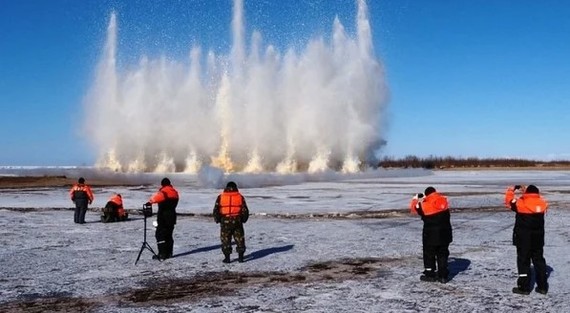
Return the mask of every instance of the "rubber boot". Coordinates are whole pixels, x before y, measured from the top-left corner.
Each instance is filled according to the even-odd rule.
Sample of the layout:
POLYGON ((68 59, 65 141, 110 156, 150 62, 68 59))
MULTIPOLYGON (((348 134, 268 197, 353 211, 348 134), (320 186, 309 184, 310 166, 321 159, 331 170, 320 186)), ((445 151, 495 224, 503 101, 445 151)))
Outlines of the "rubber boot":
POLYGON ((244 261, 244 253, 239 253, 238 258, 238 262, 243 263, 244 261))

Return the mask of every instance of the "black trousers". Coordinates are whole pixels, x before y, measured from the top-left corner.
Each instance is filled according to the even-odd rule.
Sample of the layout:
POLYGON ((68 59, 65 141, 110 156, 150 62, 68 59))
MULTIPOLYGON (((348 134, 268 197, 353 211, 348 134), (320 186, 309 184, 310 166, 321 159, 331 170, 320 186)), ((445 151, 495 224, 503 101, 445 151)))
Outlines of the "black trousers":
POLYGON ((156 229, 155 236, 157 241, 158 253, 161 258, 171 257, 173 253, 173 236, 174 225, 167 225, 159 224, 156 229))
POLYGON ((74 222, 82 224, 85 223, 85 217, 88 205, 88 201, 75 201, 75 205, 74 218, 74 222))
POLYGON ((517 265, 519 276, 517 282, 518 287, 525 290, 531 290, 530 281, 530 266, 531 260, 534 267, 535 276, 537 287, 540 289, 548 290, 547 279, 547 275, 546 262, 543 256, 543 247, 531 248, 531 245, 523 245, 519 244, 517 247, 517 265))
POLYGON ((431 275, 435 276, 436 270, 438 277, 447 279, 449 274, 448 267, 449 247, 449 243, 444 245, 423 245, 423 251, 424 273, 429 276, 431 275), (437 262, 437 268, 435 267, 437 262))

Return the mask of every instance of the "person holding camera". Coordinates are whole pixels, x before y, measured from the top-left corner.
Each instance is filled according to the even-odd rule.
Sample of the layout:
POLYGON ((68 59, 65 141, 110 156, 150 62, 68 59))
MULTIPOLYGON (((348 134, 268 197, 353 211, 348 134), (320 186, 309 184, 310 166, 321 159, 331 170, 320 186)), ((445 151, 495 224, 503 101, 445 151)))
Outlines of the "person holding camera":
POLYGON ((516 213, 514 229, 513 230, 513 243, 516 247, 517 251, 517 263, 518 273, 517 286, 512 289, 513 293, 529 295, 532 289, 530 277, 530 267, 531 259, 534 266, 535 277, 537 286, 535 291, 542 294, 546 294, 548 290, 546 261, 543 255, 544 239, 545 235, 544 224, 544 218, 548 205, 546 201, 540 196, 538 187, 531 185, 526 187, 522 185, 508 186, 505 196, 505 205, 516 213), (514 192, 521 190, 523 194, 517 199, 514 192))
POLYGON ((94 196, 90 186, 86 185, 84 177, 80 177, 77 183, 73 185, 70 191, 70 197, 72 201, 75 205, 74 220, 75 223, 84 224, 86 212, 88 208, 88 205, 92 203, 94 199, 94 196))
POLYGON ((176 208, 179 201, 179 195, 176 189, 171 184, 170 180, 166 177, 161 180, 161 187, 150 199, 144 206, 150 208, 149 212, 144 212, 145 216, 152 215, 152 204, 158 204, 157 223, 155 235, 157 242, 158 252, 158 256, 153 256, 154 259, 165 260, 173 256, 173 232, 176 221, 176 208))
POLYGON ((223 263, 230 263, 230 255, 232 252, 231 240, 233 236, 236 243, 236 249, 238 253, 238 262, 244 262, 244 254, 246 250, 243 224, 246 223, 249 217, 249 211, 245 199, 238 190, 236 182, 230 181, 227 184, 222 193, 217 197, 213 211, 213 216, 216 223, 220 223, 221 230, 220 234, 221 244, 221 248, 224 255, 223 263))
POLYGON ((449 245, 452 241, 452 228, 450 220, 450 214, 447 198, 436 191, 435 188, 430 186, 425 189, 424 194, 418 194, 414 196, 410 204, 410 208, 412 213, 420 215, 423 221, 422 241, 423 247, 423 255, 424 271, 420 278, 421 281, 448 283, 449 275, 448 267, 449 245))

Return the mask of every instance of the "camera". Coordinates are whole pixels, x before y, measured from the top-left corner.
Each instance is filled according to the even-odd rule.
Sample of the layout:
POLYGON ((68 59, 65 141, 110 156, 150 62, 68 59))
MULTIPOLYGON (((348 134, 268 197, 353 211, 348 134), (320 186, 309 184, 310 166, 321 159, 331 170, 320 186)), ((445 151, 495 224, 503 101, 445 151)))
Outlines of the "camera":
POLYGON ((140 210, 144 217, 151 217, 153 213, 152 212, 152 205, 148 203, 144 203, 143 206, 142 210, 140 210))

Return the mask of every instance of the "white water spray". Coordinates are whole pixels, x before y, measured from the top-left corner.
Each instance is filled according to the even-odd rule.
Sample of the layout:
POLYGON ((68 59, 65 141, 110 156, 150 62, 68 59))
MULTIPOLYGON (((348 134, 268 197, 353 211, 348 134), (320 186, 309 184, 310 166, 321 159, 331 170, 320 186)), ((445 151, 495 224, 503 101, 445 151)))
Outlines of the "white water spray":
POLYGON ((382 143, 382 113, 387 100, 387 93, 382 66, 374 54, 367 7, 364 0, 357 0, 356 38, 349 37, 339 20, 335 17, 330 43, 321 38, 311 39, 299 53, 290 48, 283 54, 271 45, 263 46, 261 33, 253 32, 249 46, 245 39, 243 0, 234 0, 232 24, 233 43, 229 56, 217 55, 210 51, 203 61, 201 48, 191 48, 189 64, 160 58, 155 60, 142 57, 138 65, 130 70, 119 71, 116 65, 116 54, 118 26, 115 13, 111 14, 104 51, 90 92, 86 98, 89 133, 100 154, 97 166, 125 172, 181 172, 196 173, 202 166, 215 166, 227 172, 268 172, 291 173, 300 171, 317 172, 332 170, 355 172, 375 161, 374 154, 382 143))

